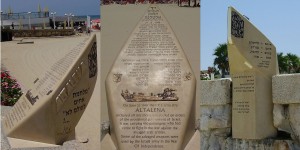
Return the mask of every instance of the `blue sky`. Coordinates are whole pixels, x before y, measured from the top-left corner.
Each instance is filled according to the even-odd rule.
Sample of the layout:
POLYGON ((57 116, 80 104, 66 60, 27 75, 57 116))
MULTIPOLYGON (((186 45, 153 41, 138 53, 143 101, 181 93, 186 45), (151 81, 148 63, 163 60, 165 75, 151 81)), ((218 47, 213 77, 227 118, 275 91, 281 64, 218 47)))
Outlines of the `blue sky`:
POLYGON ((38 4, 40 4, 43 11, 44 7, 48 7, 49 11, 52 12, 57 12, 57 15, 63 15, 66 13, 71 13, 77 15, 99 15, 100 13, 100 1, 98 0, 1 0, 1 11, 6 12, 10 6, 14 13, 15 12, 27 12, 32 11, 30 12, 37 11, 38 9, 38 4))
MULTIPOLYGON (((225 43, 227 40, 227 12, 228 6, 232 6, 241 13, 247 16, 250 20, 261 32, 265 34, 276 47, 278 52, 288 53, 292 53, 300 56, 300 0, 289 0, 288 2, 281 0, 273 1, 275 0, 247 0, 249 1, 241 0, 201 0, 201 20, 200 24, 201 30, 201 59, 201 70, 206 70, 208 66, 213 66, 213 59, 214 61, 213 50, 221 43, 225 43)), ((72 13, 76 15, 98 15, 100 11, 100 0, 1 0, 1 11, 7 11, 9 6, 11 7, 14 12, 18 12, 37 11, 38 5, 39 3, 42 8, 48 7, 50 12, 55 11, 59 15, 63 15, 66 13, 72 13)))
POLYGON ((227 42, 227 12, 228 6, 232 6, 236 9, 241 13, 247 16, 250 20, 263 34, 267 36, 272 43, 276 46, 277 52, 292 53, 300 56, 300 0, 291 0, 287 1, 279 0, 232 0, 201 0, 201 20, 200 24, 201 28, 201 33, 200 37, 201 41, 201 65, 201 70, 206 70, 208 66, 213 66, 213 61, 215 57, 213 55, 213 50, 217 47, 219 43, 223 43, 227 42))

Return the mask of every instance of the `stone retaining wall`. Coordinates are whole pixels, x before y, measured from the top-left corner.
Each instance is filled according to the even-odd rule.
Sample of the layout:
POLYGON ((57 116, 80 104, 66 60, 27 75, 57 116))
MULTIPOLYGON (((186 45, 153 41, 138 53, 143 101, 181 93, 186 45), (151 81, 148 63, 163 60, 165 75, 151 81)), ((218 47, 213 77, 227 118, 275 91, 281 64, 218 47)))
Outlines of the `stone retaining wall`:
POLYGON ((74 33, 76 32, 72 29, 58 29, 60 30, 56 29, 55 30, 53 29, 49 29, 45 30, 12 30, 13 32, 14 37, 41 37, 58 36, 68 36, 76 34, 74 33))
POLYGON ((273 111, 274 125, 276 127, 280 130, 283 131, 290 133, 293 140, 298 142, 299 144, 300 142, 300 74, 292 74, 290 75, 282 75, 274 76, 272 79, 272 92, 274 107, 273 111))
POLYGON ((200 86, 200 134, 201 150, 239 150, 243 149, 248 150, 248 149, 263 150, 267 149, 290 150, 295 150, 300 149, 300 137, 299 139, 300 131, 300 74, 293 74, 291 75, 280 75, 274 76, 272 85, 273 91, 273 99, 274 107, 273 111, 274 117, 274 125, 279 131, 278 137, 271 139, 257 140, 235 139, 231 138, 231 122, 232 118, 231 111, 232 107, 231 106, 232 99, 231 92, 231 79, 224 79, 208 81, 201 81, 200 86))

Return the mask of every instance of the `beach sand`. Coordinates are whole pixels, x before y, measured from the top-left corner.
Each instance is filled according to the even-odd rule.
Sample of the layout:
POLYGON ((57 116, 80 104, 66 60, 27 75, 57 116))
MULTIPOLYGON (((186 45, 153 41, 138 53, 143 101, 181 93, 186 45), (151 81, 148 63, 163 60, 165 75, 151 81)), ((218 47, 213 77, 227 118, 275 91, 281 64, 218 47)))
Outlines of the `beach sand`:
MULTIPOLYGON (((12 77, 16 78, 21 85, 23 91, 27 90, 33 85, 33 81, 38 77, 42 76, 50 67, 54 63, 61 58, 72 49, 88 35, 81 34, 81 36, 61 37, 35 38, 27 38, 22 41, 34 41, 34 44, 17 44, 21 38, 17 38, 12 41, 8 42, 1 42, 1 63, 2 69, 7 69, 10 73, 12 77)), ((99 98, 100 100, 100 92, 94 92, 90 101, 81 119, 76 127, 76 136, 81 139, 88 139, 88 143, 80 143, 74 140, 66 142, 64 145, 53 149, 75 149, 73 148, 82 149, 98 149, 100 146, 99 142, 100 140, 100 117, 99 119, 100 113, 99 109, 100 105, 99 98)), ((96 34, 97 38, 97 44, 98 58, 100 53, 100 32, 95 32, 91 34, 96 34)), ((11 107, 6 107, 2 106, 2 112, 1 116, 3 117, 8 111, 11 107)), ((95 87, 95 91, 100 91, 100 77, 98 77, 97 82, 95 87)), ((4 145, 2 149, 8 148, 9 147, 4 140, 4 145)), ((100 70, 100 66, 98 62, 98 71, 100 70)), ((98 72, 98 76, 100 73, 98 72)))
MULTIPOLYGON (((101 66, 101 123, 109 120, 108 116, 108 112, 106 99, 105 86, 105 80, 108 73, 114 61, 133 30, 142 16, 150 5, 145 4, 143 5, 133 5, 105 5, 101 6, 101 48, 101 60, 100 58, 101 66)), ((167 19, 185 52, 189 60, 195 75, 197 78, 199 85, 200 75, 200 7, 179 7, 175 4, 159 4, 159 7, 167 19)), ((196 118, 199 118, 199 112, 196 112, 197 115, 196 118)), ((197 95, 197 101, 200 97, 197 95)), ((197 90, 197 94, 199 93, 199 90, 197 90)), ((196 107, 199 107, 198 103, 196 107)))

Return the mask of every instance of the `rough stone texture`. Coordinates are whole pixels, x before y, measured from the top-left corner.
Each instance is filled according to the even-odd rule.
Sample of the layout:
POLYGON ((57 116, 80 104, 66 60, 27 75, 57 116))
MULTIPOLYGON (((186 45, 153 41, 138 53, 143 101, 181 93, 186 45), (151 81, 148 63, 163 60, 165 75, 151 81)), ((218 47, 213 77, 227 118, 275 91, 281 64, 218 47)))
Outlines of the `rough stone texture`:
POLYGON ((231 127, 231 105, 229 104, 225 104, 227 105, 208 106, 201 106, 200 111, 200 130, 202 130, 206 131, 211 129, 224 128, 231 127))
POLYGON ((292 138, 293 139, 300 143, 300 104, 290 104, 288 110, 289 108, 289 119, 292 130, 291 134, 292 138))
POLYGON ((227 129, 229 132, 223 132, 226 130, 225 128, 222 132, 225 134, 216 134, 216 131, 220 131, 219 129, 209 132, 202 132, 201 136, 201 141, 200 146, 201 144, 201 150, 299 150, 300 148, 299 144, 298 144, 291 140, 282 140, 272 139, 256 140, 252 140, 234 139, 230 137, 229 138, 230 129, 230 128, 227 129))
POLYGON ((281 104, 300 103, 300 74, 290 74, 288 75, 279 75, 273 76, 272 81, 272 87, 273 103, 281 104))
POLYGON ((274 113, 273 119, 274 117, 274 126, 278 128, 279 130, 287 132, 291 134, 292 139, 300 143, 300 104, 296 104, 284 105, 275 104, 274 106, 273 115, 274 113))
POLYGON ((280 130, 290 133, 293 140, 300 142, 300 74, 291 74, 287 75, 279 75, 273 76, 272 81, 272 87, 274 108, 273 110, 274 126, 278 128, 280 130))
POLYGON ((286 105, 274 104, 273 112, 273 116, 274 126, 280 130, 283 131, 291 133, 291 128, 288 118, 288 105, 286 105))
POLYGON ((227 138, 222 148, 222 150, 298 150, 300 147, 294 142, 290 140, 277 140, 273 139, 255 140, 247 140, 237 139, 233 139, 230 137, 231 138, 227 138))
POLYGON ((223 146, 223 145, 228 137, 229 137, 231 132, 231 128, 224 128, 222 129, 214 129, 207 131, 200 131, 200 149, 203 150, 220 150, 223 146))
POLYGON ((102 140, 106 135, 107 134, 111 133, 110 132, 110 121, 103 121, 101 124, 101 142, 102 140))
POLYGON ((200 105, 222 105, 226 104, 231 103, 231 80, 229 79, 221 79, 217 80, 211 80, 205 81, 207 80, 202 80, 200 86, 200 105))

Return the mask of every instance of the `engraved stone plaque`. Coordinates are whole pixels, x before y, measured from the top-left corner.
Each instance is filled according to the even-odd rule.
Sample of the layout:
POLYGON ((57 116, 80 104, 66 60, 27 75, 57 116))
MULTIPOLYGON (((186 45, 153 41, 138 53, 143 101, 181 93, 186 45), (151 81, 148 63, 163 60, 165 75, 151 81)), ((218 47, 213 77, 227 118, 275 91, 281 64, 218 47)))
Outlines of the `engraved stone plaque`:
POLYGON ((229 6, 228 15, 228 52, 230 68, 230 72, 233 84, 233 99, 232 122, 233 136, 234 138, 253 139, 262 139, 267 137, 276 136, 276 128, 273 126, 272 113, 273 106, 272 101, 272 76, 278 73, 278 67, 276 49, 274 45, 254 26, 243 16, 233 8, 229 6))
POLYGON ((163 14, 157 6, 150 6, 135 28, 122 49, 106 79, 106 91, 108 99, 108 103, 109 115, 111 123, 111 137, 118 150, 136 150, 140 149, 147 150, 153 149, 168 150, 183 150, 195 132, 195 99, 196 81, 188 61, 175 35, 163 14))
POLYGON ((83 42, 76 44, 78 45, 52 66, 43 76, 36 79, 32 88, 22 95, 19 100, 8 114, 4 118, 2 123, 5 131, 8 137, 52 144, 61 144, 68 139, 71 134, 75 132, 75 127, 87 106, 94 88, 97 77, 97 59, 96 36, 91 37, 93 38, 88 37, 83 42))

